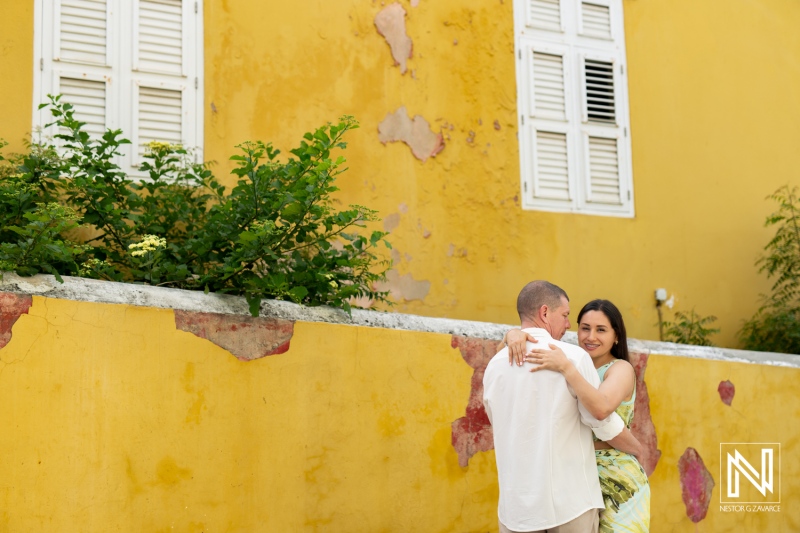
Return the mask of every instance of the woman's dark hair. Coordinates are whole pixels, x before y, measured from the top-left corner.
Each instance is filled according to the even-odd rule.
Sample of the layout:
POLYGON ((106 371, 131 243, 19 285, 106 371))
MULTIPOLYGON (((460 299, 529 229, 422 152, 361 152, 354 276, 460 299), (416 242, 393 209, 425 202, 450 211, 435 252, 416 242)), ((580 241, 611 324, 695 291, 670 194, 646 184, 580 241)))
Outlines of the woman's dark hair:
POLYGON ((623 319, 621 314, 617 307, 610 301, 601 299, 597 299, 589 302, 581 309, 578 315, 578 324, 580 324, 582 317, 586 312, 593 311, 600 311, 607 317, 611 325, 617 336, 617 344, 613 345, 610 352, 615 358, 624 360, 630 362, 629 357, 626 331, 623 319))

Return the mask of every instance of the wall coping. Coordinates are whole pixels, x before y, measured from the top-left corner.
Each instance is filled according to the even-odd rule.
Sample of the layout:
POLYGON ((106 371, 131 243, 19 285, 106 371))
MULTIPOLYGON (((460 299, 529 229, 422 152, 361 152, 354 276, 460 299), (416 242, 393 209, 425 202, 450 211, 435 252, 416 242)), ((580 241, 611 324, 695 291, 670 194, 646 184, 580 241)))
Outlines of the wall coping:
MULTIPOLYGON (((0 281, 0 291, 42 296, 50 298, 113 304, 118 304, 189 311, 250 316, 248 305, 243 297, 203 292, 64 276, 64 284, 60 283, 51 275, 37 275, 30 277, 22 277, 6 271, 0 281)), ((448 334, 499 340, 512 325, 432 317, 380 311, 353 309, 350 316, 344 310, 327 307, 307 307, 285 301, 267 300, 261 302, 260 317, 298 321, 334 323, 348 325, 448 334)), ((629 339, 629 347, 632 351, 661 355, 800 368, 800 356, 788 354, 687 345, 665 342, 629 339)), ((577 344, 575 332, 567 332, 563 340, 577 344)))

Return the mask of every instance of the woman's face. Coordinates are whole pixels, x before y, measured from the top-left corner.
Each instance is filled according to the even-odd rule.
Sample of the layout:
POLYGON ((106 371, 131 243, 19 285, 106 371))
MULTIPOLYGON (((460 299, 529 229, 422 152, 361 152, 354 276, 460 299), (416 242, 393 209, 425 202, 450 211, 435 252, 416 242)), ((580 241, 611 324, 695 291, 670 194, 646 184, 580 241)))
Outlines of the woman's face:
POLYGON ((603 358, 609 354, 617 339, 616 333, 612 327, 608 318, 602 311, 588 311, 581 317, 578 329, 578 340, 581 347, 588 352, 592 359, 603 358))

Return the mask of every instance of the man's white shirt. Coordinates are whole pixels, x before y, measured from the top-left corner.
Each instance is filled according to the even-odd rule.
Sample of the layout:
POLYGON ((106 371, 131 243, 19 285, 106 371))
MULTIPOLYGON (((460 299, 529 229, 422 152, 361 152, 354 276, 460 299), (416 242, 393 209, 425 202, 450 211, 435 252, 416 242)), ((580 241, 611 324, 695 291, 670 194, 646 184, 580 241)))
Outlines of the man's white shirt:
MULTIPOLYGON (((534 365, 526 362, 522 367, 509 365, 507 348, 496 355, 487 365, 483 381, 483 405, 492 424, 500 491, 498 514, 500 522, 512 531, 537 531, 566 523, 591 509, 604 507, 599 482, 591 431, 600 439, 606 441, 618 436, 624 428, 624 421, 615 413, 604 420, 596 420, 579 401, 561 373, 550 371, 529 372, 534 365)), ((589 355, 578 346, 554 340, 543 328, 524 329, 538 340, 538 344, 528 342, 527 349, 537 347, 548 349, 550 343, 559 346, 585 379, 597 389, 601 382, 589 355)))

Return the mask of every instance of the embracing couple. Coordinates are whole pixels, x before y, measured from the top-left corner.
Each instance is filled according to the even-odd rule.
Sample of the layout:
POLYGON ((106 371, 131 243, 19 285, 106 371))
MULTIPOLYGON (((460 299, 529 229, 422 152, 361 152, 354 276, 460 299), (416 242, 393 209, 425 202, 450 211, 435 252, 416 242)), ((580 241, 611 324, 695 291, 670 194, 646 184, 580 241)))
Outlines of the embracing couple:
POLYGON ((559 341, 569 327, 570 302, 564 290, 546 281, 533 281, 523 288, 516 302, 522 329, 509 331, 504 339, 506 346, 487 365, 484 376, 483 402, 493 429, 500 492, 498 510, 500 533, 535 532, 574 533, 649 532, 650 490, 646 474, 635 456, 641 452, 641 445, 630 432, 635 396, 635 374, 629 361, 625 328, 619 310, 607 300, 595 300, 585 305, 578 315, 578 338, 580 347, 559 341))

